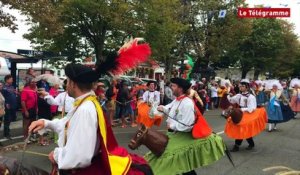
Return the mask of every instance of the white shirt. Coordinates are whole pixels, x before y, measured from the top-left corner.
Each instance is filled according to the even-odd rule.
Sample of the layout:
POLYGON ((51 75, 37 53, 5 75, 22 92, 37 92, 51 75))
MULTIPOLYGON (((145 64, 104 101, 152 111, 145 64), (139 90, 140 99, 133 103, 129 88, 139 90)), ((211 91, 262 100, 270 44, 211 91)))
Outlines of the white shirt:
POLYGON ((174 97, 172 89, 168 86, 166 86, 165 89, 165 96, 170 99, 173 100, 174 100, 175 97, 174 97))
POLYGON ((146 91, 145 93, 144 91, 143 97, 143 101, 144 101, 148 103, 155 104, 153 103, 158 104, 160 103, 160 92, 156 91, 150 92, 151 91, 146 91))
POLYGON ((45 98, 48 104, 53 105, 57 105, 58 107, 58 111, 62 111, 62 109, 64 105, 64 100, 65 102, 65 112, 67 113, 73 109, 74 98, 69 96, 67 93, 68 92, 63 92, 61 93, 60 93, 54 98, 50 95, 45 96, 45 98), (66 98, 66 102, 65 100, 66 98))
POLYGON ((245 96, 241 94, 238 94, 236 95, 232 97, 231 97, 228 95, 227 97, 230 103, 234 104, 238 104, 241 108, 241 109, 244 113, 245 111, 251 113, 257 108, 257 104, 255 96, 251 94, 249 94, 246 96, 245 96))
MULTIPOLYGON (((57 164, 59 169, 63 169, 82 168, 89 166, 94 155, 96 155, 99 149, 99 141, 97 137, 98 122, 96 109, 92 101, 85 101, 79 106, 77 110, 74 107, 67 115, 67 116, 61 119, 55 119, 51 121, 45 119, 45 129, 51 129, 58 133, 59 137, 58 142, 58 147, 54 149, 54 158, 57 164), (64 129, 67 121, 70 120, 69 127, 67 131, 67 142, 64 146, 64 129)), ((93 92, 90 92, 75 99, 81 99, 87 96, 87 95, 94 94, 93 92)))
POLYGON ((171 129, 177 131, 185 132, 189 132, 192 130, 193 126, 190 126, 194 124, 195 120, 194 104, 192 100, 190 98, 186 97, 180 101, 176 100, 177 99, 174 100, 169 104, 165 106, 164 107, 164 113, 168 114, 171 117, 179 121, 179 122, 176 121, 168 117, 167 122, 170 128, 171 129), (176 114, 176 110, 178 111, 177 116, 176 114), (178 123, 180 122, 184 124, 182 124, 178 123), (189 126, 184 126, 187 125, 189 126))
POLYGON ((213 86, 211 88, 211 96, 212 98, 217 97, 218 97, 217 92, 217 88, 213 86))
POLYGON ((160 89, 161 94, 164 94, 164 91, 165 87, 164 89, 165 85, 165 84, 163 80, 162 79, 159 83, 160 89))

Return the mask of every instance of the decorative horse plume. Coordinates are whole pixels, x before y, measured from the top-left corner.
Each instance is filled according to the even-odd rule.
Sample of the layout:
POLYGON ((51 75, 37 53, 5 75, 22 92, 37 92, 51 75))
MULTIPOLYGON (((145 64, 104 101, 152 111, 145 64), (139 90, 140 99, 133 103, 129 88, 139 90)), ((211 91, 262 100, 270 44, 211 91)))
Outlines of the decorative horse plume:
POLYGON ((143 39, 141 38, 134 38, 136 39, 131 39, 122 46, 118 51, 119 52, 112 52, 107 55, 106 60, 99 65, 98 66, 96 70, 100 75, 108 73, 115 75, 119 75, 135 67, 139 64, 146 61, 151 54, 151 49, 149 45, 150 44, 145 43, 139 44, 139 41, 143 41, 143 39))

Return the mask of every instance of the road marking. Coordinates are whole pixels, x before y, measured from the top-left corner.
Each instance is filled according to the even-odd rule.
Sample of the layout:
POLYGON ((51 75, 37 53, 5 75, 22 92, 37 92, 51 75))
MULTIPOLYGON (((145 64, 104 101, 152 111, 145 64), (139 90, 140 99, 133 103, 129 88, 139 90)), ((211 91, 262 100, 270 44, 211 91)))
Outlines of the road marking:
POLYGON ((224 131, 220 131, 220 132, 215 133, 218 135, 224 134, 224 131))
MULTIPOLYGON (((23 134, 22 136, 10 137, 13 139, 17 139, 24 138, 23 134)), ((0 139, 0 142, 3 142, 9 140, 6 138, 2 138, 4 139, 0 139)))
POLYGON ((263 171, 273 171, 271 170, 275 171, 273 170, 279 171, 275 174, 278 175, 299 175, 300 173, 300 171, 295 170, 291 168, 283 166, 271 166, 273 167, 264 168, 263 171))
MULTIPOLYGON (((48 154, 41 153, 37 152, 29 151, 25 151, 25 153, 36 155, 49 157, 48 156, 48 154)), ((20 151, 17 152, 24 152, 20 150, 20 151)))

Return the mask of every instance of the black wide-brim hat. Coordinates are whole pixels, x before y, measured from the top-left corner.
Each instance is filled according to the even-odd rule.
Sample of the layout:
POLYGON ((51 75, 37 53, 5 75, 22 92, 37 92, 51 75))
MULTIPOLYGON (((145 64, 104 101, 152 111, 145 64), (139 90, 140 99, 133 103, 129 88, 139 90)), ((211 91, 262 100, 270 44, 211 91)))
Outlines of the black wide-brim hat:
POLYGON ((191 83, 188 81, 184 79, 180 78, 171 78, 171 83, 173 83, 177 85, 182 88, 185 93, 191 86, 191 83))
POLYGON ((157 84, 157 82, 153 80, 147 82, 147 86, 150 86, 151 83, 154 83, 155 87, 157 84))
POLYGON ((81 64, 77 64, 71 63, 72 64, 68 64, 65 68, 65 73, 68 78, 75 82, 80 83, 92 83, 97 81, 99 77, 99 74, 91 68, 81 64))

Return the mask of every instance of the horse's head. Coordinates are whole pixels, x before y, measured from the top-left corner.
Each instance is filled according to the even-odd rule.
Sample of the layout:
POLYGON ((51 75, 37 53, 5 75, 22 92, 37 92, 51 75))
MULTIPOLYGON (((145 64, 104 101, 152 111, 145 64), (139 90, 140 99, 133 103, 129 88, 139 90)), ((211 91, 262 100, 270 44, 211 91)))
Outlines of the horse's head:
POLYGON ((147 129, 143 124, 137 131, 134 136, 131 140, 129 144, 128 145, 129 148, 133 150, 137 148, 142 144, 144 137, 147 132, 147 129))
POLYGON ((242 119, 243 113, 240 108, 231 108, 226 112, 226 116, 225 116, 226 118, 231 117, 232 120, 234 124, 238 124, 242 119))

